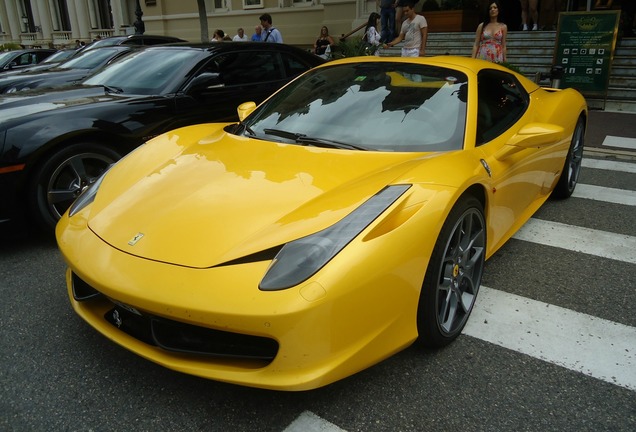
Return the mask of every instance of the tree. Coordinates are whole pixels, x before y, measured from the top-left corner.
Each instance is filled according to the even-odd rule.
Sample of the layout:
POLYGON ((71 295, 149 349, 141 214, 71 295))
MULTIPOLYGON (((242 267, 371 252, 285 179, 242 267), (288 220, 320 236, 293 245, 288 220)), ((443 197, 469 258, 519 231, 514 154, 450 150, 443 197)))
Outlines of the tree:
POLYGON ((205 0, 197 0, 200 24, 201 38, 201 42, 204 43, 209 42, 209 35, 206 9, 205 0))

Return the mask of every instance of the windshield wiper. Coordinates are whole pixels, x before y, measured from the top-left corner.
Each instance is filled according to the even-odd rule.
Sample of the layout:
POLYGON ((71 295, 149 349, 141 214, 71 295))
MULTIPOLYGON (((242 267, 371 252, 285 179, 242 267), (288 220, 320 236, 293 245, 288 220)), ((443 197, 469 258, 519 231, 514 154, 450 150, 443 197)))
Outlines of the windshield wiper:
POLYGON ((332 140, 328 140, 314 137, 302 136, 295 140, 301 144, 305 144, 320 147, 356 150, 367 151, 371 149, 362 146, 345 143, 332 140))
POLYGON ((269 135, 277 136, 292 140, 299 144, 304 144, 319 147, 358 150, 367 151, 371 149, 360 146, 314 137, 310 137, 304 134, 298 133, 275 129, 264 129, 264 132, 269 135))
POLYGON ((299 137, 306 136, 303 134, 301 134, 282 130, 265 128, 263 131, 267 134, 293 140, 296 141, 299 137))
POLYGON ((109 93, 123 93, 123 89, 116 87, 103 84, 102 83, 102 87, 109 93))

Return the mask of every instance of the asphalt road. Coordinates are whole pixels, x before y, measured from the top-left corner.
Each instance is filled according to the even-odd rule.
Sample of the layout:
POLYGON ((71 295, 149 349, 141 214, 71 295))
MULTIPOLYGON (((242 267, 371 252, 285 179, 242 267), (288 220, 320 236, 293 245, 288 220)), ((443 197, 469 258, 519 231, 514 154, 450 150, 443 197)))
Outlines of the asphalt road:
MULTIPOLYGON (((319 390, 296 393, 276 392, 240 387, 188 376, 162 368, 110 343, 73 313, 66 297, 63 263, 54 242, 40 238, 0 240, 0 431, 255 431, 314 430, 377 431, 636 431, 636 388, 629 387, 636 369, 636 344, 630 346, 636 326, 636 262, 630 261, 636 239, 636 152, 623 151, 619 154, 594 152, 588 158, 610 163, 603 168, 584 166, 578 191, 584 195, 561 201, 548 201, 535 216, 539 229, 536 241, 515 237, 487 263, 483 284, 495 293, 512 294, 557 313, 535 318, 542 331, 551 332, 554 340, 547 349, 559 355, 561 345, 592 331, 583 327, 579 335, 560 330, 555 320, 568 319, 570 312, 583 319, 626 329, 629 338, 607 342, 626 345, 628 367, 607 380, 594 375, 594 365, 606 362, 604 349, 588 350, 584 344, 579 351, 581 361, 591 361, 592 367, 582 370, 553 361, 547 353, 536 354, 485 340, 477 329, 474 335, 463 334, 452 346, 433 352, 414 346, 361 373, 319 390), (584 250, 568 246, 572 240, 606 243, 618 238, 614 256, 603 253, 612 247, 584 250), (546 223, 558 222, 568 236, 556 246, 541 243, 557 239, 554 227, 544 228, 546 223), (319 420, 299 428, 297 421, 308 414, 319 420)), ((476 311, 500 315, 496 305, 486 311, 479 298, 476 311)), ((509 337, 524 346, 523 337, 509 337)))

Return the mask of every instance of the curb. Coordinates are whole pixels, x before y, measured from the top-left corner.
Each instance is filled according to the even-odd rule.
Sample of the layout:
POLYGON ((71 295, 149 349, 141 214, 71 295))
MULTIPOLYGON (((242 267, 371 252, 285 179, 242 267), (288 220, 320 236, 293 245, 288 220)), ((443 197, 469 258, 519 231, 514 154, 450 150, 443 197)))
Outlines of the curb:
POLYGON ((590 156, 606 158, 614 158, 624 160, 629 160, 636 161, 636 152, 632 151, 625 150, 603 149, 596 147, 591 147, 587 148, 584 148, 584 156, 590 156))

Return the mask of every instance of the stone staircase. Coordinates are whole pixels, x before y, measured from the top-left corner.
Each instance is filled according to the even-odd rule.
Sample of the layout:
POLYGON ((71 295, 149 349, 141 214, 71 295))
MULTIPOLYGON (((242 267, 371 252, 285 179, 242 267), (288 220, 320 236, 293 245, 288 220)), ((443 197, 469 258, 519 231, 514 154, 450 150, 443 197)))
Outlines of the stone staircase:
POLYGON ((612 66, 610 77, 606 110, 617 111, 636 112, 636 38, 625 38, 618 42, 612 66))
MULTIPOLYGON (((618 42, 612 66, 608 88, 607 99, 588 97, 587 101, 590 109, 604 109, 608 111, 615 111, 636 112, 636 38, 625 38, 618 42)), ((517 67, 525 76, 534 81, 539 73, 549 73, 552 65, 556 36, 556 31, 536 31, 522 32, 508 32, 507 43, 508 62, 517 67)), ((471 56, 475 33, 430 33, 428 37, 426 56, 445 55, 471 56)), ((399 46, 384 51, 381 55, 400 55, 399 46)), ((538 82, 542 85, 550 86, 549 79, 538 82)))

